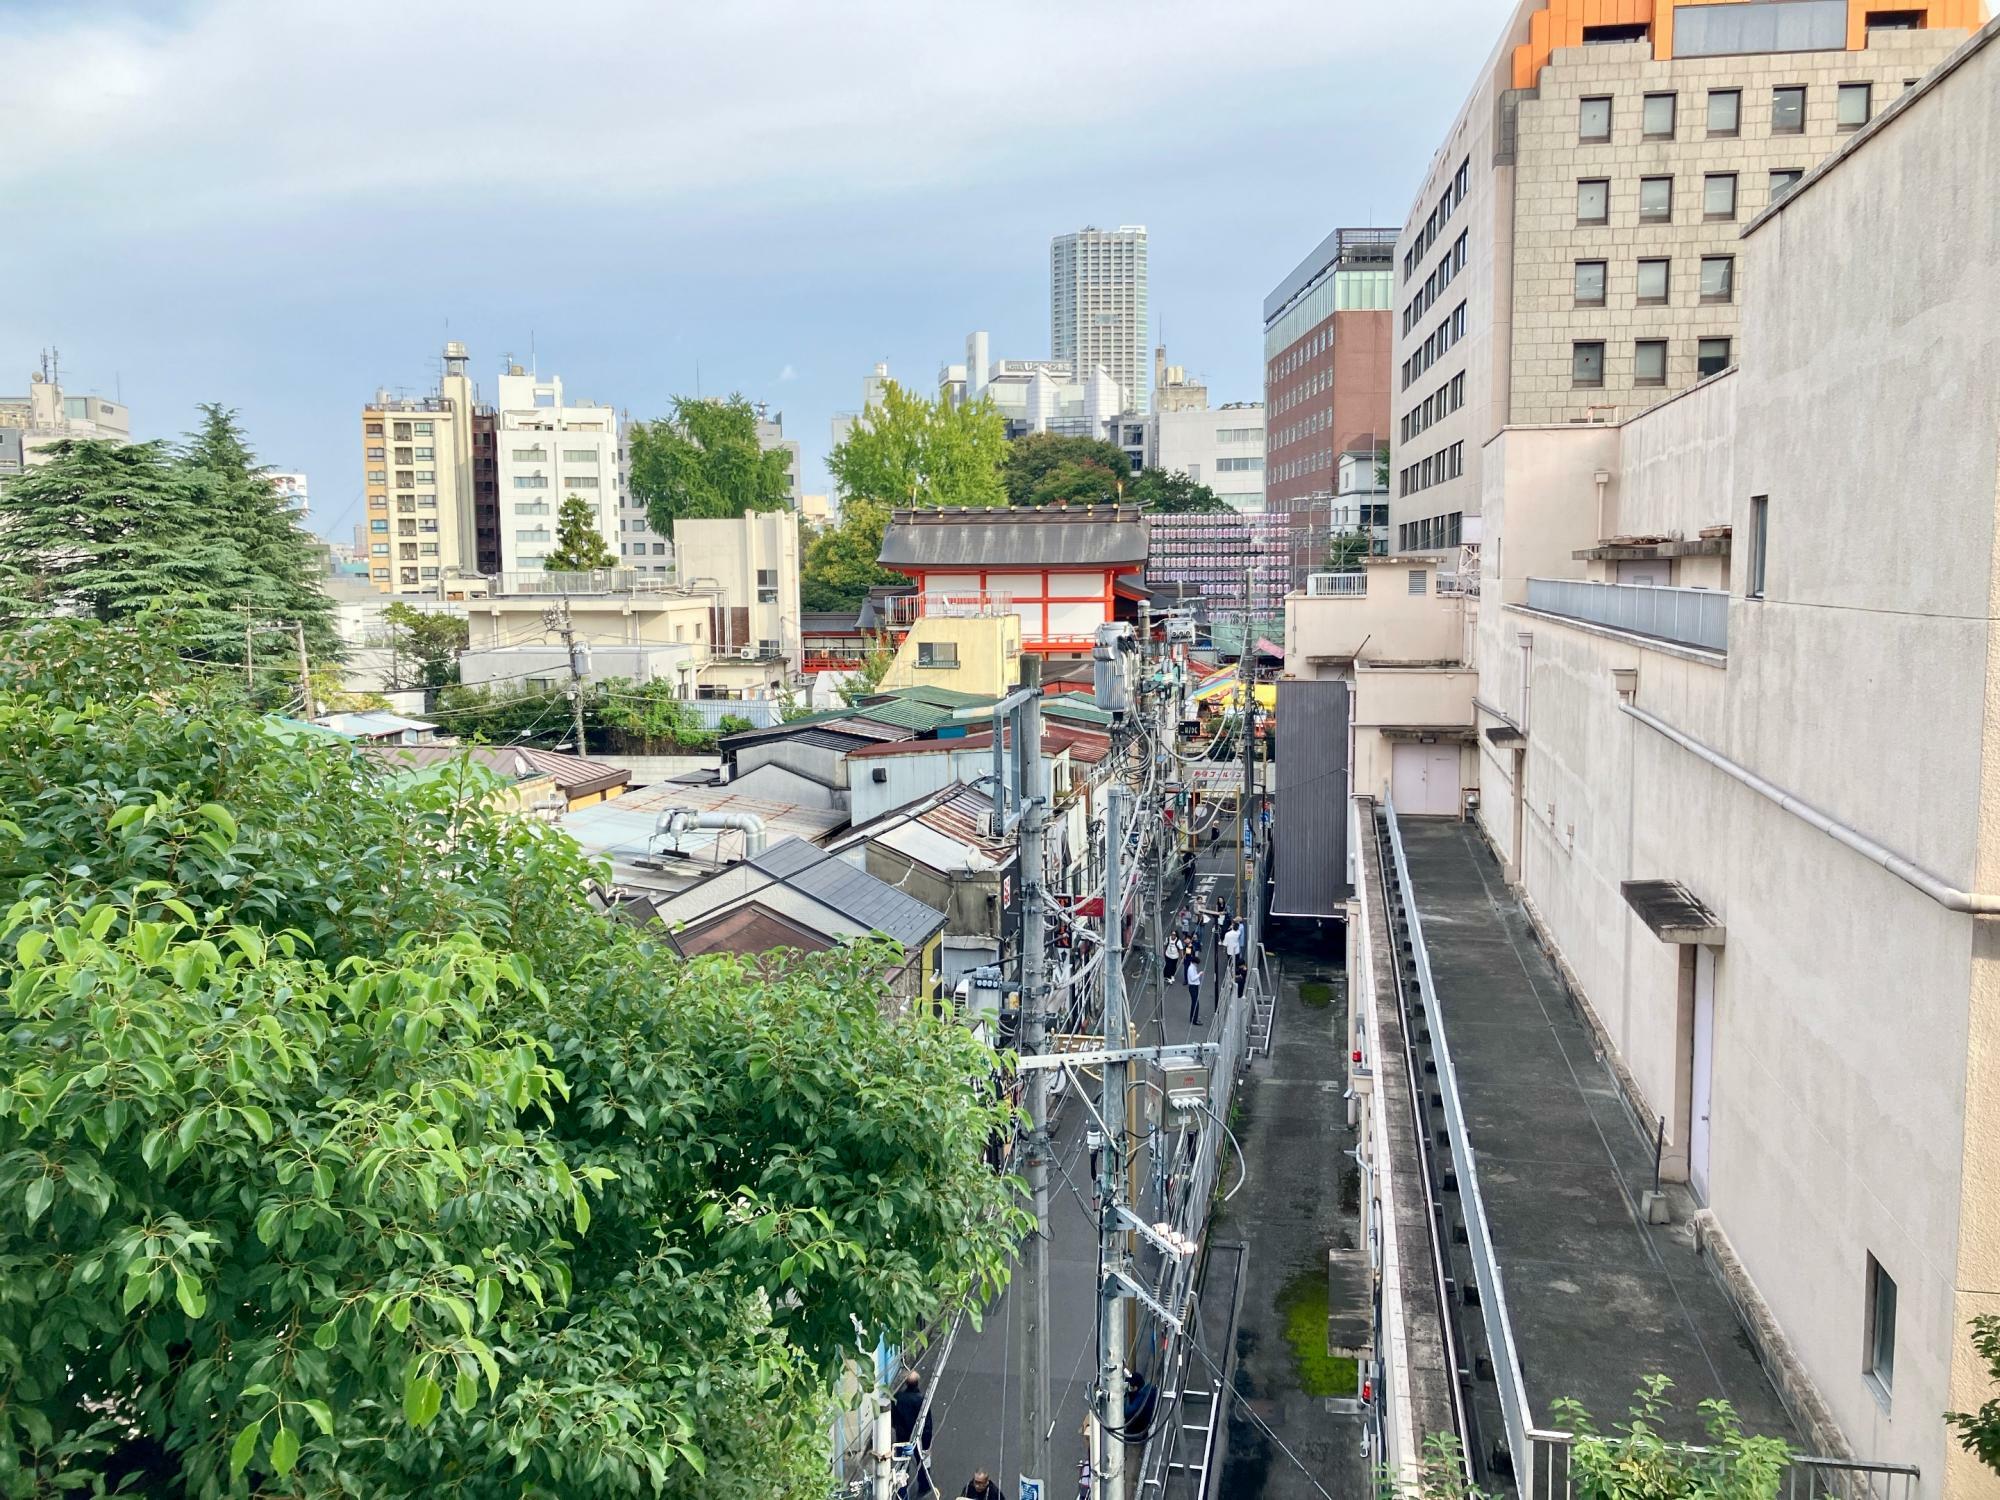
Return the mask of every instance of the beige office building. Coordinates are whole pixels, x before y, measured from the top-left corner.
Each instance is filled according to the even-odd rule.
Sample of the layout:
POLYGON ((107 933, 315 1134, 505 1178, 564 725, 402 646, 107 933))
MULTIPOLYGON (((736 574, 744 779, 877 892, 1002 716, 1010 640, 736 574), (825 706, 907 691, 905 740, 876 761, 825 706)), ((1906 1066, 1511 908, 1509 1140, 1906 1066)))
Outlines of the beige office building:
POLYGON ((31 376, 28 393, 21 396, 0 396, 0 479, 47 462, 47 450, 62 441, 88 439, 123 444, 131 442, 129 408, 94 395, 69 394, 62 389, 52 355, 44 360, 45 368, 31 376))
POLYGON ((1740 350, 1739 307, 1745 288, 1737 232, 1960 43, 1982 19, 1977 0, 1936 0, 1926 7, 1886 10, 1863 0, 1772 0, 1672 5, 1666 0, 1527 0, 1518 7, 1439 151, 1397 243, 1397 302, 1392 390, 1391 549, 1439 551, 1480 540, 1482 446, 1509 422, 1618 422, 1734 362, 1740 350))
POLYGON ((436 394, 412 397, 381 390, 361 413, 366 512, 361 540, 366 549, 370 579, 379 591, 392 594, 464 596, 463 577, 477 572, 472 468, 474 396, 464 345, 454 340, 444 347, 444 371, 436 394))

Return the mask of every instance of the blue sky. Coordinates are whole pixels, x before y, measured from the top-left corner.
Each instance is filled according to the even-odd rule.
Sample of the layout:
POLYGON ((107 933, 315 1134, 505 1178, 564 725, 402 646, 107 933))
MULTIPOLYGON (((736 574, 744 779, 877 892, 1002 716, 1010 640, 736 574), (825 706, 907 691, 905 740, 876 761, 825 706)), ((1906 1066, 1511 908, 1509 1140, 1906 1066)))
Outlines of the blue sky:
POLYGON ((0 387, 22 387, 42 348, 59 347, 66 388, 123 394, 142 437, 179 434, 202 399, 235 405, 265 460, 308 472, 317 527, 346 538, 359 511, 358 407, 378 385, 428 387, 446 336, 465 341, 488 391, 506 353, 563 377, 570 392, 652 417, 693 387, 769 401, 805 448, 807 489, 823 488, 829 416, 854 406, 873 362, 926 389, 974 328, 991 332, 995 358, 1047 355, 1047 240, 1083 224, 1149 226, 1154 334, 1223 401, 1260 397, 1261 297, 1333 226, 1402 222, 1415 183, 1507 15, 1498 0, 1429 0, 1420 25, 1398 7, 1223 0, 983 5, 735 0, 728 4, 270 4, 263 0, 194 0, 171 6, 84 4, 0 6, 10 39, 0 189, 8 230, 0 245, 0 387))

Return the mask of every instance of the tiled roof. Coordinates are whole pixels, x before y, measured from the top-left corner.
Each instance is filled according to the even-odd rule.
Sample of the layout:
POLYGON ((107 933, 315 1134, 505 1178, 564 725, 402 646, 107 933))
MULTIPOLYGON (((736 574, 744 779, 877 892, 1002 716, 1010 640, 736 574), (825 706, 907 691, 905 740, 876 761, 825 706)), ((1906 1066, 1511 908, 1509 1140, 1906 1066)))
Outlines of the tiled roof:
POLYGON ((746 862, 757 871, 781 878, 785 883, 868 930, 881 932, 910 948, 921 945, 945 923, 944 914, 815 845, 795 838, 778 843, 746 862))
POLYGON ((927 733, 953 720, 953 710, 914 700, 892 699, 860 706, 849 710, 850 717, 912 730, 917 733, 927 733))
POLYGON ((800 627, 802 634, 853 634, 859 630, 859 609, 846 611, 802 611, 800 615, 800 627))
POLYGON ((1142 566, 1148 554, 1148 525, 1142 512, 1135 506, 1098 505, 973 509, 953 507, 895 510, 878 560, 883 566, 899 569, 1142 566))

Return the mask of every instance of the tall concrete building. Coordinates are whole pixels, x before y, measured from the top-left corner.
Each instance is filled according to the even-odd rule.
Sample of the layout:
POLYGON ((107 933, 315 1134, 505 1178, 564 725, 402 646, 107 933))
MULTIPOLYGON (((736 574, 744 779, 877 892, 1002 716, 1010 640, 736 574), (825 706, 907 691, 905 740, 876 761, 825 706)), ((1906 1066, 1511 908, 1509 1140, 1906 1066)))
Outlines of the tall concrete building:
POLYGON ((1158 409, 1146 419, 1145 466, 1182 474, 1212 490, 1235 511, 1260 514, 1267 509, 1265 482, 1266 411, 1260 402, 1228 403, 1218 408, 1179 406, 1172 410, 1158 409))
POLYGON ((1385 228, 1336 228, 1264 299, 1265 412, 1268 427, 1264 479, 1267 508, 1288 518, 1294 588, 1324 564, 1327 544, 1337 525, 1345 487, 1357 474, 1372 481, 1375 452, 1388 441, 1394 230, 1385 228))
POLYGON ((1087 228, 1051 240, 1050 268, 1051 357, 1066 362, 1080 379, 1099 366, 1118 384, 1131 411, 1144 413, 1148 408, 1150 372, 1146 357, 1149 340, 1147 232, 1144 226, 1121 226, 1114 230, 1087 228))
POLYGON ((1432 552, 1480 540, 1483 445, 1506 423, 1618 422, 1736 361, 1741 278, 1737 241, 1740 229, 1963 40, 1980 19, 1978 0, 1935 0, 1925 8, 1880 10, 1869 0, 1767 0, 1763 3, 1671 5, 1660 0, 1522 0, 1443 141, 1397 242, 1391 518, 1397 550, 1432 552))
POLYGON ((384 593, 430 595, 450 592, 450 580, 477 570, 473 466, 473 428, 476 405, 465 346, 453 340, 444 346, 442 376, 436 394, 412 397, 382 389, 362 410, 366 515, 364 536, 371 583, 384 593))
POLYGON ((588 502, 606 547, 616 551, 619 484, 618 418, 611 406, 595 403, 567 403, 560 377, 543 380, 514 363, 500 379, 496 415, 496 480, 500 511, 499 545, 501 573, 538 572, 555 543, 558 516, 564 502, 573 496, 588 502))
POLYGON ((59 384, 59 371, 52 353, 44 356, 43 367, 32 375, 28 392, 20 396, 0 396, 0 479, 46 462, 46 450, 63 440, 88 439, 124 444, 131 441, 129 409, 97 396, 67 394, 59 384))

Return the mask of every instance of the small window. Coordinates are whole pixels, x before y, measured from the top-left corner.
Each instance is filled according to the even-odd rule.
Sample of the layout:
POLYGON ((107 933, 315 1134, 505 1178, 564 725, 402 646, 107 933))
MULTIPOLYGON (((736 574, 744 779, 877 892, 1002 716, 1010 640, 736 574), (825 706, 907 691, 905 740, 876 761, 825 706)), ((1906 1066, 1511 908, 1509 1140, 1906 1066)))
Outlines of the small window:
POLYGON ((1751 504, 1750 544, 1746 564, 1745 597, 1760 599, 1764 597, 1765 589, 1768 530, 1768 496, 1752 496, 1751 504))
POLYGON ((1920 10, 1890 10, 1865 12, 1865 25, 1867 30, 1918 30, 1924 28, 1924 12, 1920 10))
POLYGON ((1579 121, 1579 140, 1586 143, 1609 141, 1611 133, 1611 111, 1612 99, 1608 96, 1585 97, 1580 100, 1579 121))
POLYGON ((1705 303, 1727 303, 1733 301, 1733 256, 1706 256, 1701 259, 1701 300, 1705 303))
POLYGON ((1709 137, 1735 137, 1739 134, 1740 120, 1741 91, 1734 89, 1708 91, 1706 131, 1709 137))
POLYGON ((926 668, 956 668, 958 664, 957 643, 942 641, 919 641, 916 666, 926 668))
POLYGON ((1608 221, 1608 195, 1609 183, 1607 179, 1586 179, 1578 181, 1577 196, 1577 218, 1580 223, 1601 224, 1608 221))
POLYGON ((1428 590, 1428 571, 1424 569, 1412 569, 1408 576, 1408 593, 1413 596, 1421 596, 1426 594, 1428 590))
POLYGON ((1667 344, 1665 340, 1642 340, 1636 342, 1634 348, 1634 384, 1638 386, 1664 386, 1666 382, 1666 366, 1667 344))
POLYGON ((1775 169, 1769 173, 1769 202, 1774 205, 1782 200, 1802 178, 1803 172, 1799 169, 1775 169))
POLYGON ((1577 387, 1601 387, 1603 383, 1604 355, 1604 343, 1600 341, 1573 342, 1573 385, 1577 387))
POLYGON ((1776 86, 1772 92, 1772 134, 1802 134, 1805 128, 1806 91, 1803 86, 1776 86))
POLYGON ((1697 349, 1697 372, 1699 378, 1706 378, 1719 373, 1730 365, 1731 340, 1725 336, 1699 339, 1697 349))
POLYGON ((1839 128, 1844 131, 1857 129, 1868 122, 1872 114, 1872 85, 1865 82, 1840 84, 1837 91, 1836 121, 1839 128))
POLYGON ((1871 1253, 1867 1259, 1866 1319, 1867 1337, 1865 1352, 1867 1377, 1875 1384, 1884 1401, 1891 1395, 1893 1385, 1897 1302, 1896 1283, 1871 1253))
POLYGON ((1667 259, 1643 259, 1638 262, 1637 299, 1640 305, 1664 305, 1668 303, 1670 291, 1669 283, 1670 263, 1667 259))
POLYGON ((1652 93, 1644 96, 1643 111, 1643 134, 1646 139, 1672 139, 1676 132, 1676 95, 1672 93, 1652 93))
POLYGON ((1606 271, 1607 263, 1601 260, 1575 262, 1574 300, 1578 306, 1601 306, 1605 303, 1606 271))
POLYGON ((1669 176, 1643 177, 1640 182, 1640 217, 1643 222, 1666 222, 1671 220, 1673 179, 1669 176))
POLYGON ((1732 173, 1706 174, 1704 181, 1704 218, 1711 221, 1732 220, 1736 217, 1736 198, 1737 176, 1732 173))

